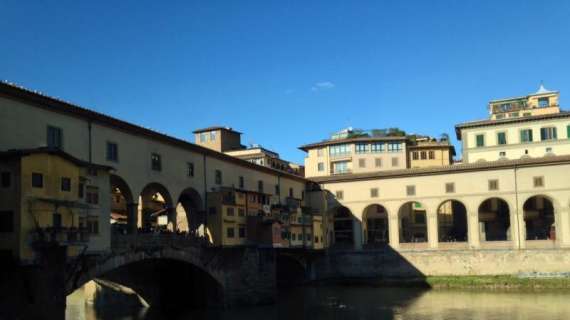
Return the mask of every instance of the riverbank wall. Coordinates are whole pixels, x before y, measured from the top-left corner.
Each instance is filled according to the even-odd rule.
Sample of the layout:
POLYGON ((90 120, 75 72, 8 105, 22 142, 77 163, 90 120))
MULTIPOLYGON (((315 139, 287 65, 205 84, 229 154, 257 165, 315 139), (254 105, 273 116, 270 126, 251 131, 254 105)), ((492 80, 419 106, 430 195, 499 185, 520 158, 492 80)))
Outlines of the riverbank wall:
POLYGON ((498 275, 529 276, 537 275, 556 276, 570 276, 570 249, 532 249, 510 250, 506 249, 496 250, 448 250, 398 251, 387 249, 385 250, 336 251, 330 251, 313 261, 310 272, 310 280, 374 278, 379 279, 419 279, 437 276, 491 276, 498 275))

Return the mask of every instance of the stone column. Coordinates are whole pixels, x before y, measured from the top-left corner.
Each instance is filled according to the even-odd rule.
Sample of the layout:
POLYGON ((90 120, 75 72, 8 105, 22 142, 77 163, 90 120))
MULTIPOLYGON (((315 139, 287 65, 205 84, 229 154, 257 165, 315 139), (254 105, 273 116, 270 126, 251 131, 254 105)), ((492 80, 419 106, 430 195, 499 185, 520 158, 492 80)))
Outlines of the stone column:
POLYGON ((428 239, 428 247, 432 249, 437 249, 438 247, 438 226, 437 213, 430 212, 426 212, 427 225, 428 239))
POLYGON ((524 220, 524 212, 522 204, 519 208, 519 212, 516 212, 515 217, 514 217, 516 221, 516 238, 514 236, 513 239, 514 240, 516 239, 515 245, 515 248, 522 249, 526 248, 526 224, 524 220))
POLYGON ((389 243, 392 248, 397 249, 399 248, 399 228, 398 217, 391 216, 390 215, 388 220, 389 226, 389 243))
POLYGON ((562 247, 570 247, 570 228, 569 230, 570 216, 569 218, 570 210, 566 207, 555 207, 555 218, 556 236, 558 244, 562 247))
POLYGON ((353 217, 353 233, 354 249, 357 250, 362 250, 363 239, 362 236, 362 224, 357 218, 353 217))
POLYGON ((468 233, 468 237, 469 247, 473 249, 479 249, 480 247, 480 242, 481 240, 479 234, 479 221, 478 212, 472 212, 468 211, 467 214, 468 233))
POLYGON ((510 230, 512 246, 513 249, 519 249, 524 248, 524 244, 525 238, 521 238, 523 232, 525 231, 520 229, 524 227, 524 220, 522 216, 517 212, 516 207, 514 207, 510 213, 510 230), (522 224, 520 223, 523 219, 522 224))
POLYGON ((131 203, 127 204, 127 230, 129 234, 136 234, 137 232, 137 226, 139 225, 138 216, 138 203, 131 203))

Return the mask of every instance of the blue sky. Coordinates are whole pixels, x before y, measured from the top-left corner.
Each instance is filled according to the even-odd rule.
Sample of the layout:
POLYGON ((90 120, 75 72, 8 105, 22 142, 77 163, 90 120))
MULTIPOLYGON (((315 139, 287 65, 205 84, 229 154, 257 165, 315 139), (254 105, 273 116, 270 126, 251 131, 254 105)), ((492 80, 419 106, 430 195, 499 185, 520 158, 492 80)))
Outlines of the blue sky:
POLYGON ((37 90, 128 121, 193 141, 191 130, 212 125, 230 126, 244 133, 243 142, 261 144, 280 153, 284 158, 302 163, 305 154, 296 148, 303 144, 322 140, 335 131, 348 126, 366 129, 398 126, 409 132, 437 135, 444 132, 454 136, 454 124, 487 117, 486 104, 491 99, 522 95, 536 91, 541 80, 549 90, 561 90, 561 104, 564 109, 570 90, 570 1, 184 1, 163 3, 158 1, 0 1, 0 78, 37 90))

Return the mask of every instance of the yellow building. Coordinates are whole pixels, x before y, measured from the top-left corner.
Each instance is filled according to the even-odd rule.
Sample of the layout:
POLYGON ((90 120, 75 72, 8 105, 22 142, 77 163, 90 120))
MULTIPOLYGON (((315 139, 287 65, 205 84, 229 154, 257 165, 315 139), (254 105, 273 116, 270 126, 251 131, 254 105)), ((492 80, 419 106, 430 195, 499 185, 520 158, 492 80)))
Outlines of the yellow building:
POLYGON ((498 100, 489 102, 490 119, 463 123, 456 126, 457 139, 462 141, 463 163, 472 163, 482 161, 491 161, 513 159, 535 158, 554 155, 570 155, 570 111, 561 111, 558 102, 560 94, 556 91, 547 91, 542 85, 539 90, 534 94, 522 97, 498 100))
MULTIPOLYGON (((212 241, 215 246, 228 246, 243 245, 247 244, 247 218, 248 214, 247 205, 247 194, 245 192, 230 188, 219 188, 218 190, 208 193, 208 207, 206 221, 207 229, 211 232, 212 241)), ((249 214, 252 215, 251 211, 249 214)))
POLYGON ((408 154, 409 168, 416 168, 433 167, 451 165, 453 162, 453 158, 455 155, 455 147, 446 139, 439 140, 429 137, 416 138, 413 144, 412 143, 408 145, 408 154))
POLYGON ((3 229, 0 233, 0 250, 4 250, 23 263, 31 263, 35 260, 34 249, 38 246, 56 244, 68 247, 68 256, 73 256, 92 245, 100 250, 109 249, 108 237, 105 245, 101 243, 99 226, 109 223, 100 213, 101 207, 109 207, 107 197, 99 196, 108 190, 110 167, 90 164, 75 158, 60 150, 47 148, 28 149, 0 152, 0 168, 2 180, 0 196, 0 225, 3 229))

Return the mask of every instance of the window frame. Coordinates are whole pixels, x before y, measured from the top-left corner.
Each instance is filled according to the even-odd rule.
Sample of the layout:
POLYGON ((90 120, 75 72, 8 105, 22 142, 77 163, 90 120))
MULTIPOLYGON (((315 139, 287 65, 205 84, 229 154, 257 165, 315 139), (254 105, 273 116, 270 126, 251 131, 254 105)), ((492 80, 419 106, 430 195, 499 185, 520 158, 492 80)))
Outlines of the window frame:
POLYGON ((32 172, 31 180, 32 188, 36 188, 41 189, 43 188, 44 184, 43 174, 42 173, 32 172), (37 180, 38 179, 40 180, 37 180))
POLYGON ((46 144, 48 148, 52 148, 61 150, 65 149, 63 147, 64 143, 63 130, 61 127, 59 127, 51 125, 47 125, 47 129, 46 144), (57 133, 56 135, 52 137, 51 132, 57 133))
POLYGON ((162 162, 161 155, 158 153, 153 152, 152 154, 151 152, 151 170, 154 171, 161 172, 162 170, 162 162))
POLYGON ((475 145, 478 149, 479 148, 485 147, 485 134, 476 134, 475 137, 475 145), (480 145, 479 141, 480 143, 479 138, 481 138, 481 143, 480 145))
POLYGON ((118 143, 110 141, 106 141, 106 160, 108 161, 115 162, 119 162, 118 145, 118 143))

